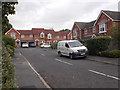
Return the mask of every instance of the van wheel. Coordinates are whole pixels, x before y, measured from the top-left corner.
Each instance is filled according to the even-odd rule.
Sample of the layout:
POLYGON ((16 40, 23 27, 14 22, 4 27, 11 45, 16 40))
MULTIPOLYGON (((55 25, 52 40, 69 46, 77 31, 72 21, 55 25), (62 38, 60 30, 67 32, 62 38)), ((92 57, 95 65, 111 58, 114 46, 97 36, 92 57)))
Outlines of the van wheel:
POLYGON ((73 54, 69 54, 70 59, 74 59, 74 58, 73 54))
POLYGON ((58 54, 61 58, 62 55, 61 52, 58 52, 58 54))

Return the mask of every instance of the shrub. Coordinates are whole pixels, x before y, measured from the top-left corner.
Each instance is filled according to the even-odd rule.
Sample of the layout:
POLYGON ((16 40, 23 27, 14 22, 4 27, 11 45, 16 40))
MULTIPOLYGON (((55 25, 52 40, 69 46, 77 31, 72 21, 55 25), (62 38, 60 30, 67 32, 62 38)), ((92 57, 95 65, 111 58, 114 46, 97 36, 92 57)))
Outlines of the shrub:
POLYGON ((8 53, 9 51, 10 56, 13 57, 14 55, 14 47, 9 45, 6 46, 8 53))
POLYGON ((107 36, 98 36, 100 37, 96 37, 85 40, 86 45, 89 51, 89 54, 92 55, 98 55, 99 52, 104 51, 108 49, 108 46, 111 40, 112 39, 107 36))
POLYGON ((104 51, 100 52, 100 55, 103 56, 113 58, 120 58, 120 50, 113 50, 109 51, 104 51))
POLYGON ((57 49, 57 42, 53 42, 51 45, 52 50, 53 49, 57 49))
POLYGON ((5 47, 6 46, 9 45, 14 46, 15 44, 15 40, 12 38, 8 36, 4 35, 3 37, 2 35, 2 39, 4 42, 5 47))
POLYGON ((78 39, 78 41, 79 41, 83 44, 85 44, 85 40, 78 39))
POLYGON ((14 74, 15 76, 14 70, 14 66, 12 60, 12 58, 11 58, 9 53, 4 45, 4 42, 2 46, 3 47, 2 50, 2 88, 16 88, 14 74))

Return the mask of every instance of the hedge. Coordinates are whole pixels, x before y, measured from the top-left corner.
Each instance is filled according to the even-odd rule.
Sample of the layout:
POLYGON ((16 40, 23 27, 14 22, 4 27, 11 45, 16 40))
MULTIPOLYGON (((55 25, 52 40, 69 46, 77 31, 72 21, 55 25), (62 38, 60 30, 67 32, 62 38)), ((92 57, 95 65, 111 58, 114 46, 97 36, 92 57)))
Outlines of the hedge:
POLYGON ((102 56, 113 58, 120 58, 120 50, 112 50, 110 51, 103 51, 99 53, 101 57, 102 56))
POLYGON ((4 40, 4 45, 7 46, 7 45, 14 46, 15 44, 15 40, 12 38, 8 36, 4 35, 2 37, 3 42, 4 40))
MULTIPOLYGON (((2 88, 16 88, 14 74, 15 76, 14 66, 12 60, 12 58, 8 51, 8 50, 5 46, 3 42, 2 49, 2 88)), ((7 46, 10 47, 12 46, 7 46)))
POLYGON ((111 40, 111 38, 107 36, 100 36, 98 37, 90 38, 86 40, 85 41, 86 44, 85 45, 87 46, 89 54, 92 55, 97 55, 100 53, 98 52, 104 51, 108 49, 108 46, 111 40))
POLYGON ((14 55, 14 47, 9 45, 6 46, 8 53, 9 51, 10 56, 13 57, 14 55))

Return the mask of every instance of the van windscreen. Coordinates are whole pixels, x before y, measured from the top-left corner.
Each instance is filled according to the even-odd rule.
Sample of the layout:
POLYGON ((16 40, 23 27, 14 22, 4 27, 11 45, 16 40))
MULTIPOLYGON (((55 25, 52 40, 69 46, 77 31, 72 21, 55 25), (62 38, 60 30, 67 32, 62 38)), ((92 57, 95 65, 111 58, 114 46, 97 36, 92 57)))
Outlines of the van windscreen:
POLYGON ((83 44, 79 42, 75 41, 77 42, 69 42, 67 43, 71 46, 69 47, 78 47, 83 46, 83 44))

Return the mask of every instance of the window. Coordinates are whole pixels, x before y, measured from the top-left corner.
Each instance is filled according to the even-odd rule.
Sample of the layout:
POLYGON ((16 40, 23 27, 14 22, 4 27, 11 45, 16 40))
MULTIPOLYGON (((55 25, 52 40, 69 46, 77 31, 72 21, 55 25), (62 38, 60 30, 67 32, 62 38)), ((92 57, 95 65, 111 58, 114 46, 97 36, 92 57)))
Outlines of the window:
POLYGON ((33 36, 31 33, 30 37, 32 38, 33 36))
POLYGON ((44 34, 43 31, 40 35, 40 38, 44 38, 44 34))
POLYGON ((99 27, 99 33, 103 33, 106 32, 106 24, 104 23, 102 24, 100 24, 99 27))
POLYGON ((49 33, 47 37, 48 39, 52 39, 52 37, 50 33, 49 33))
POLYGON ((69 46, 66 42, 65 44, 65 47, 68 48, 69 48, 69 46))
POLYGON ((15 33, 11 33, 11 37, 15 39, 16 37, 15 38, 15 33))
POLYGON ((93 33, 95 33, 96 32, 96 28, 94 26, 93 28, 93 33))
POLYGON ((66 39, 66 36, 64 36, 64 39, 66 39))
POLYGON ((84 32, 85 36, 87 33, 87 29, 85 29, 84 32))
POLYGON ((26 36, 22 35, 21 34, 21 38, 24 38, 26 36))
POLYGON ((75 39, 78 35, 78 31, 77 33, 78 29, 74 29, 73 32, 73 36, 75 39))
POLYGON ((57 36, 57 39, 61 38, 59 37, 61 36, 57 36))

